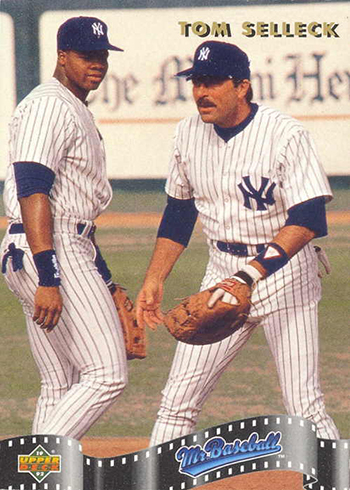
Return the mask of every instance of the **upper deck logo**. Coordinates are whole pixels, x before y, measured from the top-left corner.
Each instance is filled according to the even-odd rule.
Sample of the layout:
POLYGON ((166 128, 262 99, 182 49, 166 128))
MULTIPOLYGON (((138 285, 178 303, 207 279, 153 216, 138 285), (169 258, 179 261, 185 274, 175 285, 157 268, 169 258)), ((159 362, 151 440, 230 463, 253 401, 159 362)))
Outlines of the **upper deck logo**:
POLYGON ((28 455, 18 455, 18 473, 30 473, 36 481, 41 482, 51 473, 61 473, 61 455, 50 455, 40 444, 28 455))

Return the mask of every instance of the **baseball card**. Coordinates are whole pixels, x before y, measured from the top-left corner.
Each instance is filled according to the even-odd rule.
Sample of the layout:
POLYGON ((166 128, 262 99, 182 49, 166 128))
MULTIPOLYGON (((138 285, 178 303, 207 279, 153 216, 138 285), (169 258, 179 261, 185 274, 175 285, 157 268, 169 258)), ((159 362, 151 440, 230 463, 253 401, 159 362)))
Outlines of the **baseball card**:
POLYGON ((0 81, 3 97, 0 124, 0 251, 2 272, 0 280, 0 359, 2 370, 0 389, 0 490, 104 490, 171 490, 197 488, 217 490, 300 489, 305 488, 349 490, 350 437, 348 300, 350 289, 347 272, 350 212, 349 130, 350 126, 349 1, 263 1, 205 2, 178 0, 175 5, 142 1, 82 0, 58 5, 53 1, 2 0, 0 7, 1 57, 6 74, 0 81))

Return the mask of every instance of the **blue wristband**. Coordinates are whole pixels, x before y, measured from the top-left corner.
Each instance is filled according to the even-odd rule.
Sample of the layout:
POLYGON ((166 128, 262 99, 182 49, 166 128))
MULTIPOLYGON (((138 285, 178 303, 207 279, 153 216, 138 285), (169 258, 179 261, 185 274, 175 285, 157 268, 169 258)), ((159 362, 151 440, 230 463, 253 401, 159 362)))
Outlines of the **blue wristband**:
POLYGON ((59 286, 61 282, 60 278, 60 274, 59 267, 56 254, 54 250, 50 249, 51 250, 46 250, 33 255, 33 257, 37 270, 39 277, 39 286, 54 287, 59 286))
POLYGON ((271 275, 284 266, 289 261, 289 257, 282 247, 276 243, 273 242, 268 244, 266 248, 258 255, 253 259, 261 264, 267 273, 267 277, 271 275))

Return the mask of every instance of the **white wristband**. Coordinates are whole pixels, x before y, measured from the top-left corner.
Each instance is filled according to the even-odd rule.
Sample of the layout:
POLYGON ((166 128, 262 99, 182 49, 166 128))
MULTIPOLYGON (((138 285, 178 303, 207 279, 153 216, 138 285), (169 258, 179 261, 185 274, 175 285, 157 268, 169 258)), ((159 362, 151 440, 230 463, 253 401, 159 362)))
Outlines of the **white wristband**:
POLYGON ((260 280, 264 277, 263 276, 254 266, 248 264, 239 269, 245 272, 253 279, 255 285, 259 280, 260 280))

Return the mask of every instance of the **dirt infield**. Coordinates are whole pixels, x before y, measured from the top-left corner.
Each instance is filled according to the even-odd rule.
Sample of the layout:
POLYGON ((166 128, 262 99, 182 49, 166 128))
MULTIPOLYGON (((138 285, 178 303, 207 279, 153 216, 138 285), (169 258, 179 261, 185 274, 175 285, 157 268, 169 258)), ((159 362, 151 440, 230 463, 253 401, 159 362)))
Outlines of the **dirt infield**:
MULTIPOLYGON (((302 490, 302 475, 298 473, 289 471, 265 471, 253 474, 236 476, 232 478, 227 478, 217 482, 209 483, 203 486, 195 487, 210 490, 302 490)), ((147 448, 148 444, 148 438, 126 438, 82 438, 83 453, 86 455, 99 458, 116 456, 135 452, 147 448)))
MULTIPOLYGON (((112 228, 116 227, 121 228, 129 228, 136 227, 143 228, 158 227, 161 217, 160 213, 105 213, 96 219, 96 225, 101 228, 112 228)), ((350 211, 329 211, 327 214, 328 223, 332 224, 350 224, 350 211)), ((7 221, 6 217, 0 217, 0 229, 4 229, 7 225, 7 221)))
MULTIPOLYGON (((95 220, 98 227, 104 227, 149 227, 158 226, 161 218, 161 215, 157 213, 105 213, 95 220)), ((350 211, 332 211, 327 213, 327 219, 330 224, 350 224, 350 211)))
MULTIPOLYGON (((119 227, 123 228, 134 227, 146 228, 158 226, 161 218, 161 215, 157 213, 105 213, 98 218, 97 217, 96 224, 101 228, 108 228, 119 227)), ((330 224, 350 224, 350 211, 333 211, 327 213, 327 219, 330 224)))
MULTIPOLYGON (((121 228, 129 228, 136 227, 143 228, 156 227, 159 223, 162 216, 158 213, 104 213, 96 219, 95 223, 98 227, 105 228, 112 228, 116 227, 121 228)), ((7 226, 7 218, 3 216, 0 216, 0 229, 5 229, 7 226)))

